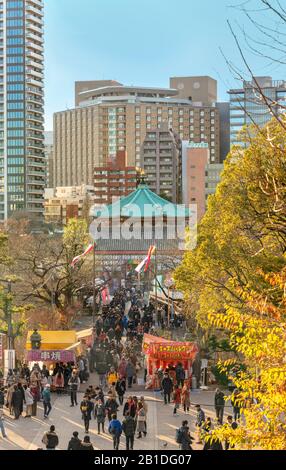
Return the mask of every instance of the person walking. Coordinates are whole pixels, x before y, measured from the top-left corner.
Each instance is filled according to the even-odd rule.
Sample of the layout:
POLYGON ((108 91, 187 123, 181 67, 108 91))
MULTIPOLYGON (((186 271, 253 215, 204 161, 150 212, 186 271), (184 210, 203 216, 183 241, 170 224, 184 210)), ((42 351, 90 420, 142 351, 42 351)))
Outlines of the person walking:
POLYGON ((111 367, 109 372, 107 376, 107 378, 108 386, 111 387, 114 382, 115 384, 118 380, 118 376, 117 372, 116 372, 114 367, 111 367))
POLYGON ((89 431, 89 426, 91 418, 91 413, 93 408, 93 404, 92 403, 87 396, 84 396, 84 397, 80 405, 80 409, 82 414, 82 418, 84 421, 85 429, 85 431, 88 435, 89 431))
POLYGON ((76 431, 72 433, 74 434, 73 435, 68 444, 68 449, 66 450, 80 450, 81 442, 81 441, 78 436, 80 434, 76 431))
POLYGON ((49 450, 55 450, 59 443, 59 439, 55 431, 55 427, 56 426, 52 425, 49 431, 45 433, 42 439, 42 443, 46 445, 46 449, 49 450))
POLYGON ((141 396, 140 398, 140 402, 144 405, 143 406, 145 413, 146 418, 145 421, 145 437, 147 434, 147 421, 148 409, 148 405, 144 397, 145 396, 141 396))
POLYGON ((126 380, 124 377, 120 377, 116 384, 116 390, 118 397, 120 406, 121 405, 123 405, 124 397, 124 395, 126 391, 126 380))
POLYGON ((108 394, 108 399, 106 400, 105 407, 108 416, 108 420, 111 421, 113 415, 117 413, 119 406, 116 400, 116 399, 113 398, 111 394, 108 394))
POLYGON ((122 429, 125 435, 126 439, 126 450, 133 450, 134 446, 134 441, 136 428, 136 424, 135 420, 132 416, 131 417, 129 412, 127 412, 124 419, 122 423, 122 429))
POLYGON ((173 395, 174 407, 173 415, 176 415, 181 403, 181 387, 180 389, 178 385, 175 385, 174 391, 173 395))
POLYGON ((73 369, 72 374, 68 382, 68 385, 70 388, 71 407, 74 407, 74 405, 78 406, 77 397, 77 392, 80 385, 80 381, 76 370, 74 370, 73 369))
POLYGON ((97 421, 98 427, 98 434, 100 434, 100 427, 102 427, 102 432, 105 433, 105 428, 104 428, 106 416, 105 409, 105 407, 102 401, 100 400, 98 400, 95 406, 95 416, 97 421))
POLYGON ((146 420, 146 415, 142 402, 139 401, 138 404, 137 412, 136 413, 137 431, 138 433, 137 438, 142 438, 142 432, 146 437, 146 428, 145 424, 146 420))
POLYGON ((126 368, 126 372, 128 384, 128 388, 132 388, 133 380, 134 376, 136 375, 136 371, 134 366, 132 362, 130 361, 128 361, 126 368))
POLYGON ((240 401, 239 394, 239 390, 237 389, 235 389, 233 393, 233 398, 231 401, 231 402, 233 409, 233 413, 234 421, 239 421, 240 419, 241 399, 240 401))
POLYGON ((182 390, 181 397, 181 402, 185 413, 190 411, 190 404, 191 403, 190 396, 190 391, 189 386, 187 382, 185 382, 185 383, 182 390))
POLYGON ((183 367, 182 363, 178 363, 175 368, 175 370, 177 385, 182 388, 183 388, 185 379, 185 371, 183 367))
POLYGON ((123 416, 127 416, 127 414, 128 412, 131 417, 135 418, 136 414, 136 405, 132 397, 133 396, 129 396, 126 403, 125 404, 123 410, 123 416))
POLYGON ((119 449, 120 441, 120 437, 122 433, 122 427, 121 423, 117 418, 116 414, 113 414, 109 426, 108 430, 109 432, 113 437, 113 446, 114 450, 118 450, 119 449))
POLYGON ((168 374, 169 373, 165 373, 162 382, 162 386, 164 397, 164 402, 165 404, 170 403, 171 395, 171 393, 173 389, 173 383, 171 379, 168 374))
POLYGON ((184 420, 181 427, 176 431, 176 441, 179 445, 181 450, 192 450, 191 444, 193 440, 194 440, 190 434, 188 423, 188 421, 184 420))
POLYGON ((197 413, 196 422, 195 424, 197 428, 198 435, 198 439, 197 443, 201 443, 201 429, 205 421, 205 414, 200 405, 198 404, 194 407, 196 407, 197 413))
POLYGON ((29 387, 26 385, 24 385, 25 402, 26 406, 26 413, 25 418, 30 418, 32 415, 32 407, 34 402, 34 398, 29 387))
POLYGON ((4 423, 4 411, 2 405, 0 408, 0 427, 2 435, 3 438, 7 438, 8 437, 5 430, 4 423))
POLYGON ((222 425, 223 423, 224 406, 225 406, 224 394, 218 387, 215 392, 214 403, 215 406, 216 416, 218 424, 222 425))
POLYGON ((94 448, 91 442, 90 443, 90 438, 89 436, 85 436, 83 441, 81 442, 79 450, 89 450, 93 451, 94 449, 94 448))
POLYGON ((18 385, 14 385, 14 390, 12 394, 12 396, 11 403, 14 415, 15 420, 18 420, 20 416, 21 412, 21 411, 23 408, 23 398, 21 390, 16 386, 18 385))
POLYGON ((51 397, 50 386, 51 385, 47 384, 42 394, 43 399, 44 411, 44 417, 45 419, 48 418, 52 408, 51 401, 51 397))

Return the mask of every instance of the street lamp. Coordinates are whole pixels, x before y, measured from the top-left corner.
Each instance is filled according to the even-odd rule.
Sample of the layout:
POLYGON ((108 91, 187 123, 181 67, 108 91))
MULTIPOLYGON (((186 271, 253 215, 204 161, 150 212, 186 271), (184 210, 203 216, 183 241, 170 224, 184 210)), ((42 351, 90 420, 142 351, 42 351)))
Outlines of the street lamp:
POLYGON ((34 329, 34 332, 31 334, 30 339, 31 344, 32 348, 32 350, 37 350, 41 349, 41 342, 42 338, 40 334, 39 334, 37 329, 34 329))

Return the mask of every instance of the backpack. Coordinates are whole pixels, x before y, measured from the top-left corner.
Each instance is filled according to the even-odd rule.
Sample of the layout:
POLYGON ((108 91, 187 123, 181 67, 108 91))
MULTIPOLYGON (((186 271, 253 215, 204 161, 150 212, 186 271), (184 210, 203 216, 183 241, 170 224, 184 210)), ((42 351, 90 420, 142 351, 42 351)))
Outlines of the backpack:
POLYGON ((176 443, 181 444, 182 442, 183 433, 181 429, 182 428, 180 428, 176 430, 176 435, 175 437, 176 443))
POLYGON ((50 448, 55 448, 58 444, 58 438, 56 434, 51 433, 47 433, 47 447, 50 448))

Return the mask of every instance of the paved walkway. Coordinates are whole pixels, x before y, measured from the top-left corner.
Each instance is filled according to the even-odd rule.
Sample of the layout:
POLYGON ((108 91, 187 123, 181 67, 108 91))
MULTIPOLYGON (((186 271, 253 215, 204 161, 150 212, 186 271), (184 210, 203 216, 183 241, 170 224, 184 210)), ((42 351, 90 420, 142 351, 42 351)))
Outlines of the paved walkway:
MULTIPOLYGON (((5 424, 8 439, 0 438, 0 450, 34 450, 44 446, 41 442, 44 432, 48 430, 50 425, 54 424, 59 437, 59 449, 65 450, 73 431, 78 431, 81 439, 84 435, 84 428, 79 407, 70 408, 70 400, 68 396, 53 397, 53 408, 48 420, 43 420, 43 407, 41 402, 38 407, 38 416, 31 419, 20 418, 18 422, 6 415, 5 424)), ((148 432, 147 436, 135 441, 134 449, 149 450, 178 450, 178 445, 175 441, 175 431, 181 424, 182 419, 187 419, 191 428, 191 432, 194 437, 196 411, 194 406, 191 407, 190 413, 186 414, 180 409, 177 417, 173 415, 173 405, 163 405, 161 393, 155 392, 134 390, 133 394, 139 396, 144 395, 149 407, 147 420, 148 432)), ((214 391, 192 391, 191 397, 192 403, 200 403, 206 414, 214 419, 214 410, 213 405, 214 391)), ((96 450, 112 450, 112 438, 108 433, 98 436, 96 419, 90 422, 90 438, 96 450)), ((120 448, 125 449, 125 439, 122 435, 120 448)), ((194 449, 201 449, 201 445, 193 444, 194 449)), ((119 419, 122 419, 122 408, 120 406, 119 419)), ((226 414, 231 411, 231 408, 226 408, 226 414)), ((79 399, 84 395, 80 394, 79 399)))

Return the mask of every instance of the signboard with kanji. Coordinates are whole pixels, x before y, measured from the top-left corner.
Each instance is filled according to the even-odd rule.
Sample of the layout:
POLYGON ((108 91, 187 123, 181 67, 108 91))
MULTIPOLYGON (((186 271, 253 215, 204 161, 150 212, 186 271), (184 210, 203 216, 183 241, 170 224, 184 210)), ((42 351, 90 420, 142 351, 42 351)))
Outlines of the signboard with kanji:
POLYGON ((58 350, 30 350, 32 351, 27 351, 26 356, 27 361, 32 362, 65 362, 63 363, 70 362, 74 362, 75 360, 75 353, 72 351, 58 350))

